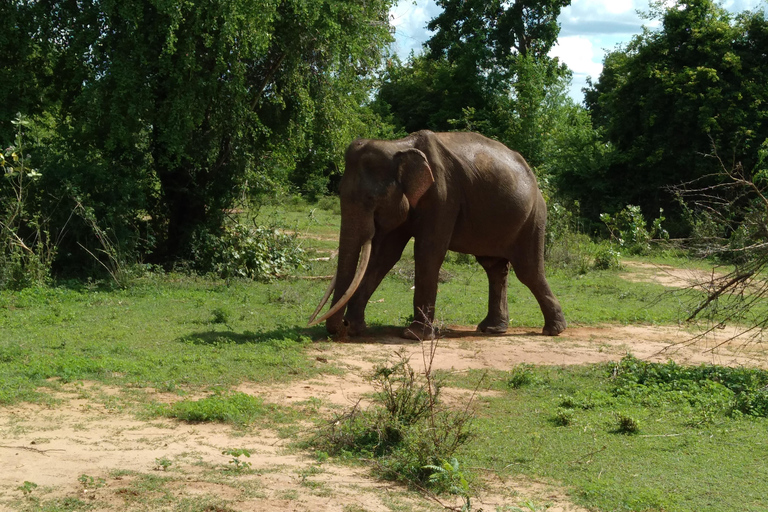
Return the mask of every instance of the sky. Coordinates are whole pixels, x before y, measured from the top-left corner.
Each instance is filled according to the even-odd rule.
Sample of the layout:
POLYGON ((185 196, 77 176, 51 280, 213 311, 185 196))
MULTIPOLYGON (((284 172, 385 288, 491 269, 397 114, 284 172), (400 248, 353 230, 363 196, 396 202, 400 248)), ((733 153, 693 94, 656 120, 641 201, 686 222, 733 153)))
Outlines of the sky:
MULTIPOLYGON (((586 86, 586 80, 589 75, 596 82, 601 72, 604 56, 619 45, 629 42, 634 35, 641 33, 643 25, 653 28, 655 20, 642 19, 638 12, 648 12, 649 0, 572 0, 571 5, 563 9, 559 18, 561 29, 557 44, 550 53, 566 63, 573 73, 570 95, 578 104, 583 101, 582 88, 586 86)), ((404 59, 413 51, 419 52, 424 42, 431 36, 426 27, 427 23, 442 11, 433 0, 400 0, 390 12, 391 22, 395 29, 394 51, 404 59)), ((768 9, 768 0, 725 0, 720 3, 731 12, 740 12, 746 10, 768 9)))

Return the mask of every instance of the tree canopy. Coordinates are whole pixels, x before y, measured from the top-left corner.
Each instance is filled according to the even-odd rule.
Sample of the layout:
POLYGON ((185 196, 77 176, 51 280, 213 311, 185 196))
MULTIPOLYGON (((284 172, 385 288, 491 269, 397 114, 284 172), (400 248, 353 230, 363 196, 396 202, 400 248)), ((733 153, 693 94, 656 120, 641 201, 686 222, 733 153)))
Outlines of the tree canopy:
POLYGON ((352 0, 214 0, 200 3, 177 0, 14 1, 4 23, 10 26, 0 43, 16 59, 2 63, 24 82, 4 91, 4 116, 16 109, 45 114, 58 151, 48 156, 42 172, 46 190, 89 203, 106 223, 124 232, 137 229, 137 218, 149 218, 158 248, 169 257, 188 256, 196 231, 219 227, 223 210, 244 194, 273 190, 278 185, 293 182, 309 193, 322 193, 350 138, 372 132, 364 105, 383 51, 391 40, 388 17, 391 0, 356 1, 352 0))
POLYGON ((548 56, 559 32, 557 17, 570 0, 549 0, 545 2, 526 0, 507 2, 492 0, 440 0, 436 3, 445 10, 427 25, 435 34, 425 43, 425 51, 419 55, 412 55, 406 63, 394 58, 388 61, 377 96, 380 112, 391 115, 395 126, 409 132, 425 128, 439 131, 461 129, 475 130, 498 139, 519 150, 536 166, 543 161, 540 146, 542 133, 537 125, 542 116, 548 93, 557 94, 561 84, 570 79, 567 68, 548 56))
POLYGON ((616 211, 626 204, 639 204, 648 215, 657 215, 660 207, 678 212, 673 195, 667 190, 669 186, 696 179, 719 170, 719 163, 706 157, 714 149, 726 160, 740 162, 746 170, 755 166, 758 146, 768 137, 768 100, 766 54, 768 46, 768 25, 763 12, 746 12, 733 16, 711 0, 682 0, 672 7, 659 6, 655 13, 662 22, 659 30, 646 29, 625 48, 609 53, 599 80, 586 90, 586 101, 596 127, 612 147, 612 158, 607 167, 594 169, 587 175, 564 172, 559 182, 560 188, 580 198, 593 217, 601 211, 616 211))

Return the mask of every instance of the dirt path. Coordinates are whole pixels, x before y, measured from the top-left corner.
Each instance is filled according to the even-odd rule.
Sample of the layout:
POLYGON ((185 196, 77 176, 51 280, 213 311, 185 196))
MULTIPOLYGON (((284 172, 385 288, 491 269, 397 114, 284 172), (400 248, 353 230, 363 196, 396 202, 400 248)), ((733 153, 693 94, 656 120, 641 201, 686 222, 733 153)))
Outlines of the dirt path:
MULTIPOLYGON (((437 505, 398 486, 372 479, 363 469, 318 462, 304 454, 289 451, 286 441, 270 431, 245 432, 217 424, 187 424, 170 420, 143 421, 111 404, 108 395, 120 392, 93 384, 64 386, 63 404, 50 407, 26 404, 0 409, 0 510, 16 510, 25 480, 38 485, 30 494, 44 500, 75 498, 94 505, 96 510, 154 510, 144 501, 169 492, 168 507, 185 500, 213 503, 204 510, 315 511, 338 511, 441 510, 437 505), (228 475, 231 457, 221 452, 233 448, 250 448, 253 475, 228 475), (163 491, 155 491, 146 486, 155 477, 170 478, 163 491), (215 500, 228 500, 225 508, 215 500)), ((467 328, 453 327, 440 342, 433 367, 457 371, 478 368, 508 369, 519 363, 552 364, 577 364, 620 359, 627 351, 643 359, 664 361, 670 358, 682 362, 758 366, 768 360, 762 345, 746 345, 738 340, 710 351, 732 333, 721 331, 686 345, 692 334, 672 327, 613 326, 601 328, 572 327, 555 339, 522 329, 494 337, 480 336, 467 328)), ((316 402, 326 407, 354 405, 370 388, 365 378, 375 364, 388 360, 399 349, 407 351, 415 368, 423 368, 422 345, 386 333, 349 343, 317 344, 315 358, 347 368, 343 376, 331 375, 278 387, 243 384, 239 389, 277 403, 316 402)), ((545 483, 506 480, 478 498, 475 506, 491 512, 498 506, 516 504, 529 498, 552 504, 551 512, 577 510, 562 491, 545 483)), ((173 398, 159 394, 150 397, 162 402, 173 398)))

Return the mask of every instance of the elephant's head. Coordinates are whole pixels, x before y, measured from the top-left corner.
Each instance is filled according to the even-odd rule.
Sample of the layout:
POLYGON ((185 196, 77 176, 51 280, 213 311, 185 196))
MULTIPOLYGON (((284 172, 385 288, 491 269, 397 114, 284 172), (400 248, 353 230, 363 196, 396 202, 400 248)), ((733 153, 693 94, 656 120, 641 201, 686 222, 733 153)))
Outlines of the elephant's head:
POLYGON ((345 172, 340 184, 341 222, 337 271, 323 298, 308 322, 311 327, 325 320, 328 331, 334 333, 338 331, 343 321, 344 308, 357 289, 365 274, 371 254, 372 241, 376 233, 391 231, 406 221, 411 207, 415 207, 434 182, 434 178, 426 155, 418 149, 396 146, 389 142, 359 140, 352 143, 347 150, 345 172), (332 308, 316 320, 317 315, 333 292, 332 308))

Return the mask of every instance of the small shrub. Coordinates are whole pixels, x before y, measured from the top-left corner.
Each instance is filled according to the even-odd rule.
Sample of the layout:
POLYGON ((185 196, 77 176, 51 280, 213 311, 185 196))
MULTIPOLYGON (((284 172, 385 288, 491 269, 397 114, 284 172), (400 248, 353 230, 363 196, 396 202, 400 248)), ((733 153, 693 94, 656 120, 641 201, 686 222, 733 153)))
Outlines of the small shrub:
POLYGON ((229 449, 222 451, 222 455, 227 455, 232 457, 229 463, 230 465, 228 469, 234 472, 238 472, 238 473, 250 470, 251 466, 250 462, 240 460, 240 457, 250 457, 251 453, 245 449, 229 449))
POLYGON ((536 382, 535 365, 526 363, 522 363, 517 365, 509 372, 509 376, 507 380, 507 385, 512 388, 516 389, 530 385, 536 382))
POLYGON ((552 423, 556 426, 566 427, 573 424, 574 420, 574 415, 572 410, 564 409, 558 409, 555 414, 552 418, 552 423))
POLYGON ((286 275, 304 264, 304 252, 298 242, 296 235, 285 233, 276 227, 258 226, 249 227, 237 220, 226 225, 218 236, 208 232, 204 232, 198 235, 195 242, 195 267, 200 271, 213 273, 224 279, 242 278, 266 281, 286 275))
POLYGON ((692 407, 705 412, 704 419, 710 418, 715 411, 724 414, 736 412, 759 417, 768 417, 768 371, 757 369, 724 367, 713 365, 703 365, 692 367, 679 365, 671 361, 667 363, 652 363, 639 360, 631 356, 626 356, 610 371, 613 378, 613 393, 617 396, 626 396, 639 403, 683 402, 692 407))
POLYGON ((732 406, 732 410, 737 411, 743 414, 760 417, 768 418, 768 387, 757 390, 742 392, 736 395, 732 406))
POLYGON ((659 217, 653 221, 649 231, 644 217, 639 206, 628 205, 623 209, 614 215, 604 213, 600 214, 600 218, 605 224, 609 231, 611 240, 617 242, 621 248, 625 249, 631 254, 647 254, 651 248, 651 240, 655 237, 662 239, 669 239, 669 234, 662 228, 661 224, 665 219, 660 208, 659 217))
POLYGON ((29 497, 32 493, 38 486, 36 483, 28 481, 24 481, 23 484, 17 487, 17 490, 21 491, 25 497, 29 497))
POLYGON ((334 417, 311 441, 315 449, 331 455, 359 456, 376 459, 376 468, 383 477, 400 481, 429 485, 429 479, 434 471, 432 467, 441 465, 441 461, 450 460, 455 452, 472 437, 472 424, 473 412, 470 404, 456 412, 444 406, 439 399, 441 384, 428 367, 423 375, 417 374, 410 365, 404 351, 400 351, 396 362, 378 367, 371 378, 376 390, 373 406, 365 410, 355 407, 350 411, 334 417))
POLYGON ((621 268, 621 260, 620 262, 621 253, 612 247, 600 247, 595 254, 593 266, 598 270, 615 270, 621 268))
POLYGON ((441 460, 439 465, 428 465, 424 468, 433 472, 428 479, 429 483, 436 487, 439 492, 446 492, 461 497, 464 502, 461 511, 469 512, 471 509, 471 492, 469 484, 464 475, 460 469, 459 463, 456 458, 451 458, 449 461, 441 460))
POLYGON ((212 310, 212 314, 211 323, 216 324, 228 324, 230 315, 226 310, 220 308, 216 308, 212 310))
POLYGON ((164 456, 165 457, 157 458, 155 460, 155 469, 159 471, 166 471, 172 466, 173 462, 168 458, 164 456))
POLYGON ((256 419, 268 415, 273 410, 264 404, 261 398, 238 392, 239 393, 218 393, 206 398, 198 400, 185 400, 169 405, 163 404, 155 407, 155 414, 175 418, 192 423, 211 422, 231 423, 239 425, 244 425, 250 423, 256 419))
POLYGON ((78 477, 78 481, 80 482, 84 489, 95 489, 103 487, 106 485, 106 480, 100 477, 98 478, 93 477, 86 474, 82 474, 78 477))
POLYGON ((469 254, 456 252, 450 252, 448 259, 453 262, 459 265, 472 265, 476 263, 476 260, 474 256, 469 254))
POLYGON ((338 196, 324 196, 319 198, 317 202, 317 207, 323 210, 325 210, 338 215, 341 213, 340 204, 340 200, 338 196))
POLYGON ((14 144, 0 152, 0 233, 0 289, 11 289, 18 290, 29 287, 47 284, 50 280, 50 273, 57 249, 49 233, 48 226, 35 199, 35 194, 40 192, 37 184, 41 176, 31 165, 31 156, 26 153, 25 131, 32 125, 31 120, 25 116, 18 114, 12 122, 17 128, 14 144))
POLYGON ((618 425, 615 431, 617 433, 628 435, 634 435, 640 432, 640 424, 638 420, 627 415, 623 414, 617 414, 617 421, 618 425))
POLYGON ((549 268, 564 270, 577 275, 582 274, 586 274, 590 269, 590 264, 592 248, 593 244, 587 235, 583 234, 566 231, 557 238, 552 240, 547 247, 545 254, 545 259, 549 268))

